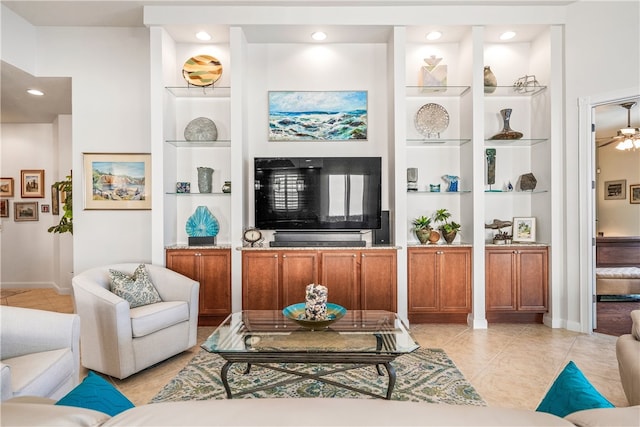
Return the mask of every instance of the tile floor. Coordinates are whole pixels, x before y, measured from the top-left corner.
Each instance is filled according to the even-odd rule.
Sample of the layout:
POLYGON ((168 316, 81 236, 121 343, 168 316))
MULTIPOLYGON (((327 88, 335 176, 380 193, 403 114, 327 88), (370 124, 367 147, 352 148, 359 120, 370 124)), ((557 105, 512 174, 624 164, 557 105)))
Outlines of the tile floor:
MULTIPOLYGON (((491 324, 487 330, 472 330, 465 325, 451 324, 421 324, 411 326, 412 333, 422 347, 443 348, 466 377, 490 406, 496 406, 535 409, 558 373, 570 360, 574 361, 593 385, 616 406, 628 406, 620 381, 615 352, 616 337, 596 333, 589 335, 572 332, 562 329, 553 329, 537 324, 491 324)), ((200 349, 196 347, 123 380, 109 379, 136 405, 147 403, 200 349)), ((57 294, 53 289, 2 289, 1 304, 63 312, 73 312, 72 296, 57 294)), ((198 342, 202 342, 213 331, 214 327, 199 327, 198 342)), ((80 375, 86 375, 86 369, 80 375)))

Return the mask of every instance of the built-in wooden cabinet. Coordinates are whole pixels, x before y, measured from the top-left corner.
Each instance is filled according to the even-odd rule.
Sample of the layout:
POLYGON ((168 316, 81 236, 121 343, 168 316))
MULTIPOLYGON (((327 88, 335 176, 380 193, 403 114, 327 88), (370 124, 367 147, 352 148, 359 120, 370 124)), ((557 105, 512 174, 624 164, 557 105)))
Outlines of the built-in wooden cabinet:
POLYGON ((541 314, 547 312, 548 284, 548 248, 540 246, 532 247, 512 246, 503 248, 491 247, 486 249, 485 254, 486 269, 485 273, 487 317, 489 321, 511 320, 541 320, 541 314))
POLYGON ((471 312, 471 247, 459 247, 435 245, 431 246, 412 247, 408 248, 408 316, 410 321, 421 322, 466 322, 467 314, 471 312))
POLYGON ((216 325, 231 313, 231 264, 230 260, 231 254, 229 248, 213 249, 166 249, 166 267, 186 276, 200 283, 199 302, 199 325, 216 325))
POLYGON ((305 298, 305 287, 311 283, 319 283, 328 287, 329 301, 340 305, 348 309, 371 309, 386 310, 395 312, 397 308, 397 300, 396 291, 397 285, 396 250, 333 250, 298 249, 294 250, 243 250, 242 260, 243 288, 243 310, 267 309, 278 310, 295 303, 303 302, 305 298))

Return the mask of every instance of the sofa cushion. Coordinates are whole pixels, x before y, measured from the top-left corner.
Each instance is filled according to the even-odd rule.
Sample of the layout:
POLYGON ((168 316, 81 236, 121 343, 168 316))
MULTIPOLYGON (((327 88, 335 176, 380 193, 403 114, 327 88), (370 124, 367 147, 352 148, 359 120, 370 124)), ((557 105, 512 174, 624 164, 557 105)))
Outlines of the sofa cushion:
POLYGON ((613 426, 620 427, 637 427, 640 423, 640 406, 633 406, 629 407, 591 409, 574 412, 564 418, 579 427, 609 427, 613 426))
POLYGON ((82 408, 59 406, 37 402, 16 401, 14 398, 9 400, 2 402, 0 414, 0 425, 17 427, 22 426, 72 427, 92 427, 99 426, 111 418, 107 414, 97 411, 82 408))
POLYGON ((137 267, 132 276, 116 270, 109 269, 111 291, 115 294, 129 302, 131 308, 161 302, 162 300, 150 279, 144 263, 137 267))
POLYGON ((135 308, 130 311, 131 318, 132 332, 134 338, 142 337, 155 332, 182 322, 189 321, 189 308, 187 302, 183 301, 171 301, 169 302, 163 302, 142 306, 135 308))
POLYGON ((89 370, 87 377, 77 386, 55 404, 58 405, 84 408, 99 411, 112 416, 116 415, 126 410, 134 407, 133 403, 122 394, 111 384, 98 375, 89 370))
POLYGON ((639 341, 640 341, 640 310, 633 310, 630 315, 632 320, 632 328, 631 333, 634 338, 639 341))
POLYGON ((70 377, 74 374, 74 359, 70 348, 34 353, 3 360, 3 363, 10 366, 11 376, 11 382, 14 396, 26 395, 39 396, 48 396, 70 377))
POLYGON ((550 413, 562 417, 577 411, 596 408, 613 408, 614 406, 594 388, 572 360, 570 361, 556 379, 538 407, 535 411, 550 413))

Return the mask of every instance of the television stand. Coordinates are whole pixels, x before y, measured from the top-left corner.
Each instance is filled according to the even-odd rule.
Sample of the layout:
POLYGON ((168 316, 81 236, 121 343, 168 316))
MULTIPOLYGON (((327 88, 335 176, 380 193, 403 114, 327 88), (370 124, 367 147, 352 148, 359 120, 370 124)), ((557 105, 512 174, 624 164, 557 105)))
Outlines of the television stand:
POLYGON ((277 231, 274 235, 274 240, 270 243, 270 247, 362 247, 366 246, 366 241, 362 239, 362 233, 359 231, 326 231, 312 231, 308 232, 292 231, 277 231))

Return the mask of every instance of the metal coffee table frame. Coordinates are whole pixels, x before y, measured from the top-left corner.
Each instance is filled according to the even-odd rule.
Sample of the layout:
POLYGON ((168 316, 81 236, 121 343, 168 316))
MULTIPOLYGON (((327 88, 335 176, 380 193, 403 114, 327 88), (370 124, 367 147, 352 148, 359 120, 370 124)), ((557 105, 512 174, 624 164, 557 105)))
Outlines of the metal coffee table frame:
POLYGON ((273 334, 286 337, 292 334, 316 334, 304 336, 317 340, 320 348, 325 331, 305 331, 276 311, 265 311, 246 311, 232 314, 223 322, 202 346, 205 350, 218 354, 227 361, 221 369, 221 379, 228 399, 259 391, 307 379, 311 379, 374 397, 390 400, 396 381, 396 373, 391 363, 397 357, 411 352, 419 347, 406 328, 393 312, 351 310, 346 317, 331 325, 328 330, 332 332, 351 334, 375 337, 375 347, 364 350, 336 349, 315 348, 309 351, 297 349, 255 349, 251 341, 262 334, 273 334), (293 378, 232 393, 228 379, 229 370, 234 363, 247 363, 245 374, 249 373, 253 365, 294 375, 293 378), (386 395, 381 395, 324 377, 336 373, 372 365, 376 367, 378 375, 384 375, 381 367, 385 367, 388 377, 386 395), (316 373, 303 372, 276 365, 284 363, 325 364, 345 364, 350 366, 330 368, 316 373), (410 345, 403 347, 398 345, 396 334, 401 334, 410 345))

